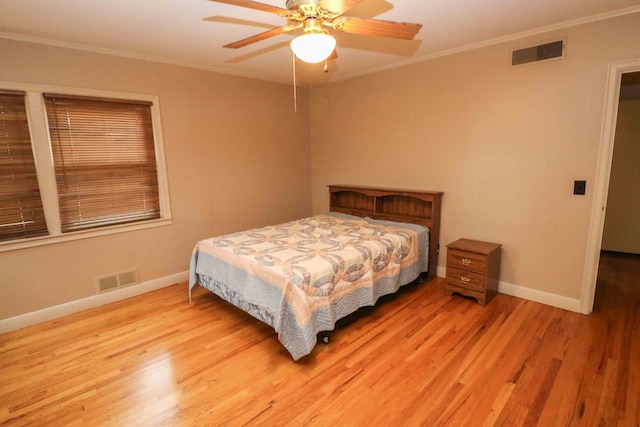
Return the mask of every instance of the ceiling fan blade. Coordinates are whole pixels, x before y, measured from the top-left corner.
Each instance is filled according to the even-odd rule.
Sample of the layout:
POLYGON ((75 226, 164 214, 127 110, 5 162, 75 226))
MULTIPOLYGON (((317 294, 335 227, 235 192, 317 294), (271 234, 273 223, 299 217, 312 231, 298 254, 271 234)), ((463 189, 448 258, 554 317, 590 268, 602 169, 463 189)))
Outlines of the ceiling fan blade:
POLYGON ((359 4, 365 0, 322 0, 319 5, 323 9, 327 11, 341 15, 359 4))
POLYGON ((395 38, 408 40, 412 40, 422 27, 421 24, 406 23, 350 17, 342 17, 346 20, 335 26, 336 30, 354 34, 368 35, 395 38))
POLYGON ((274 25, 261 22, 259 22, 228 17, 215 15, 209 17, 203 18, 203 21, 210 22, 239 25, 249 26, 268 29, 272 29, 274 25))
POLYGON ((287 26, 281 27, 274 28, 258 34, 223 46, 225 48, 232 48, 234 49, 243 47, 253 43, 258 42, 271 37, 288 32, 292 31, 294 28, 287 26))
POLYGON ((279 15, 282 14, 290 14, 289 10, 249 0, 209 0, 214 2, 232 5, 248 8, 279 15))

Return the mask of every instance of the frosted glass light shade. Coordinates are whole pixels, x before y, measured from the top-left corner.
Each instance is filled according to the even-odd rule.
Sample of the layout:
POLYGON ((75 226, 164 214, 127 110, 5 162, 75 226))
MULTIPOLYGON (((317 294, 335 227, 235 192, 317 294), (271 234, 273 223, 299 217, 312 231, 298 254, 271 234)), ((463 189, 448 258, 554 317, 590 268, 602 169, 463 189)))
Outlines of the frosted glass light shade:
POLYGON ((330 35, 322 33, 309 33, 295 38, 291 43, 291 48, 295 55, 301 60, 308 63, 318 63, 328 58, 336 47, 336 40, 330 35))

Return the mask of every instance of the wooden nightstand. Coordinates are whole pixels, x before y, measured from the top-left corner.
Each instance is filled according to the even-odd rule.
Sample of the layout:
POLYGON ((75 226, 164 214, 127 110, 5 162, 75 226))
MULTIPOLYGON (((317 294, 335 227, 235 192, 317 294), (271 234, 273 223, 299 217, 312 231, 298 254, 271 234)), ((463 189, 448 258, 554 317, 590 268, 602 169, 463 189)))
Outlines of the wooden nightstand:
POLYGON ((446 294, 451 295, 455 293, 475 298, 484 307, 497 293, 499 277, 500 257, 501 244, 492 243, 466 239, 460 239, 447 245, 446 294))

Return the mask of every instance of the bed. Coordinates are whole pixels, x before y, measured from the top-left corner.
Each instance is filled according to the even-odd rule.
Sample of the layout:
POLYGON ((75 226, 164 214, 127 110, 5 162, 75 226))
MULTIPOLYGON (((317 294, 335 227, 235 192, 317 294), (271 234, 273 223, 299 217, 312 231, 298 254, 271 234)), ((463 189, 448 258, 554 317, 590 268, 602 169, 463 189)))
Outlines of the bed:
POLYGON ((318 333, 333 330, 337 321, 353 313, 361 307, 374 305, 379 297, 396 292, 399 288, 424 276, 429 280, 436 276, 442 192, 330 185, 330 213, 271 226, 201 240, 196 244, 191 258, 189 281, 189 300, 193 289, 198 284, 275 329, 279 340, 295 360, 308 355, 316 344, 318 333))

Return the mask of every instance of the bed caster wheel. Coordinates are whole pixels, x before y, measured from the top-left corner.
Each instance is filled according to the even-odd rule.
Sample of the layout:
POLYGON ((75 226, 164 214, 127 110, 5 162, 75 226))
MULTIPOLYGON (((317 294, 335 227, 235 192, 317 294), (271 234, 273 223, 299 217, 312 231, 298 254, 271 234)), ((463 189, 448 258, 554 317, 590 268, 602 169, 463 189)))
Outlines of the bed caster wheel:
POLYGON ((329 344, 330 343, 330 339, 328 335, 322 335, 321 338, 321 342, 325 344, 329 344))

